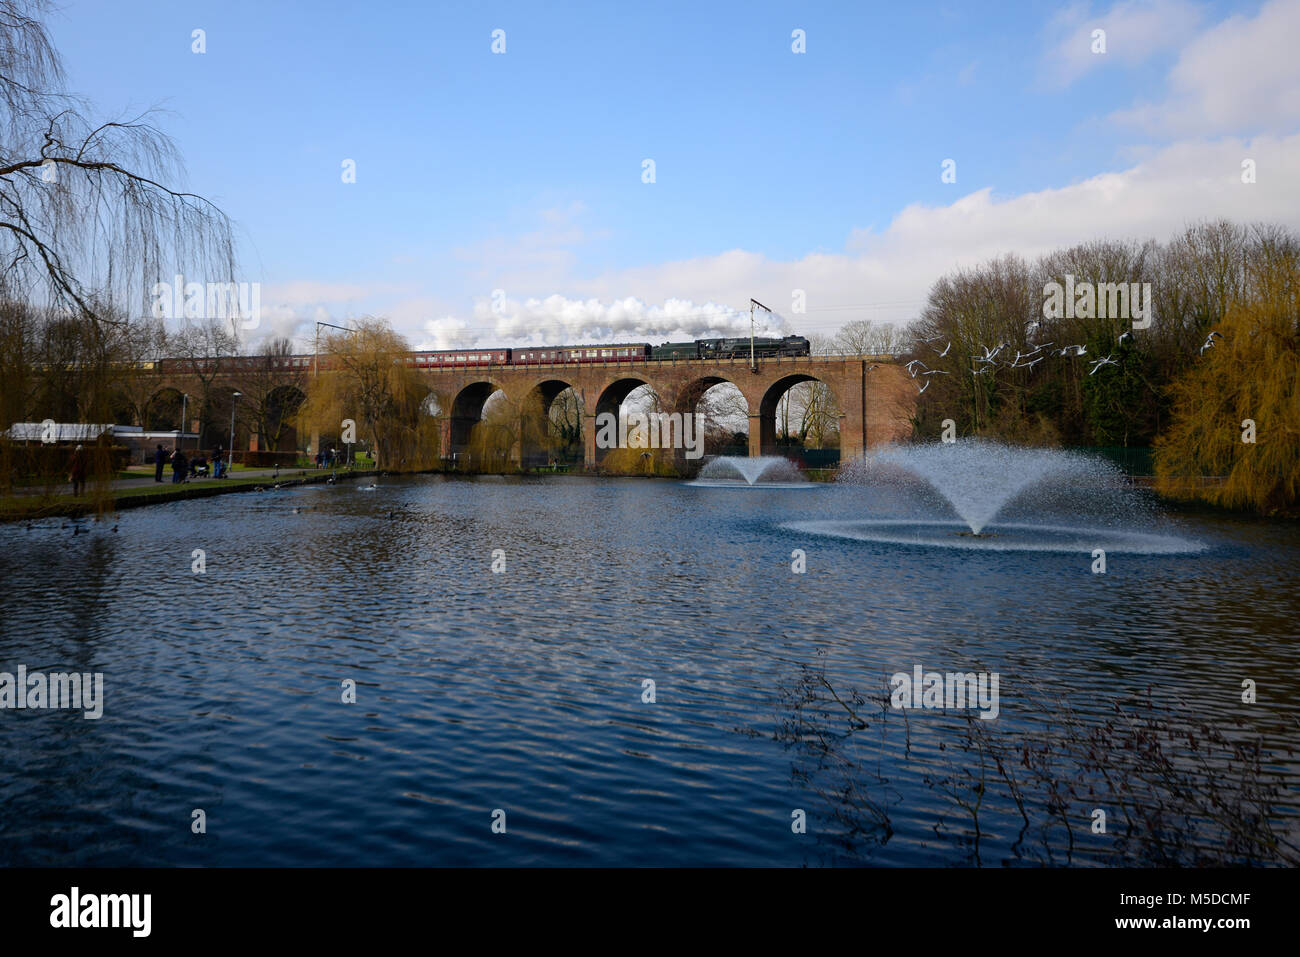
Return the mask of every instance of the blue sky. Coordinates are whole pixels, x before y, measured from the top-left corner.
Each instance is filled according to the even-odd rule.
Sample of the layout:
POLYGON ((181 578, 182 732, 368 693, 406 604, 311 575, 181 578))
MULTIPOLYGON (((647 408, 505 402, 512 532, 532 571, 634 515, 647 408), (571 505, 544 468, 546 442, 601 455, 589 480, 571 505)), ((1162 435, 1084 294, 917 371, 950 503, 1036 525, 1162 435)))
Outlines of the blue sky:
POLYGON ((246 280, 263 283, 264 333, 306 334, 312 317, 384 314, 417 345, 488 344, 581 335, 639 339, 733 328, 750 295, 772 303, 792 331, 825 333, 849 318, 906 321, 942 272, 1003 251, 1036 252, 1105 235, 1166 237, 1183 222, 1205 214, 1299 222, 1294 172, 1299 159, 1296 68, 1275 39, 1281 28, 1300 25, 1296 0, 1268 3, 971 4, 755 3, 287 3, 70 0, 51 25, 74 89, 109 116, 156 106, 186 161, 188 186, 216 201, 239 223, 246 280), (1234 189, 1236 156, 1267 156, 1269 172, 1251 193, 1234 189), (1107 29, 1106 54, 1090 52, 1090 31, 1107 29), (940 182, 941 162, 956 160, 957 183, 940 182), (791 314, 794 289, 805 290, 809 312, 791 314), (508 298, 505 317, 487 304, 497 288, 508 298), (358 164, 355 184, 341 182, 342 160, 358 164), (195 28, 206 32, 206 54, 190 51, 195 28), (494 29, 505 30, 506 53, 491 53, 494 29), (792 53, 794 29, 805 30, 807 53, 792 53), (654 159, 656 182, 642 183, 642 160, 654 159), (1119 197, 1096 178, 1118 176, 1119 197))

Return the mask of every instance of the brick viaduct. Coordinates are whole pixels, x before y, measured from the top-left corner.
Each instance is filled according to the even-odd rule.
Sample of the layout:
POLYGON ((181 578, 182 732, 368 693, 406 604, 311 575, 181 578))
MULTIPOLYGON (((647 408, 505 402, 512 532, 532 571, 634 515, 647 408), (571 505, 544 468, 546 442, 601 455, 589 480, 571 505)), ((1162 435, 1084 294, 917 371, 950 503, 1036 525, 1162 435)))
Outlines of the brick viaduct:
MULTIPOLYGON (((485 401, 500 389, 512 407, 543 414, 563 391, 571 387, 582 401, 586 468, 598 466, 604 450, 596 448, 596 415, 614 413, 633 390, 644 385, 656 392, 662 411, 692 413, 704 392, 719 383, 731 383, 739 389, 749 409, 749 454, 756 457, 776 445, 776 410, 781 397, 795 384, 818 380, 830 389, 840 410, 840 445, 842 461, 861 456, 864 448, 904 438, 910 433, 917 392, 905 370, 889 357, 857 356, 759 357, 752 367, 749 358, 706 360, 691 359, 635 360, 589 364, 483 364, 468 368, 429 369, 419 371, 443 413, 442 442, 443 454, 466 450, 473 426, 481 420, 485 401)), ((187 376, 165 376, 160 388, 191 388, 187 376)), ((516 462, 526 451, 517 444, 511 455, 516 462)), ((302 381, 309 391, 313 377, 309 369, 302 381)))

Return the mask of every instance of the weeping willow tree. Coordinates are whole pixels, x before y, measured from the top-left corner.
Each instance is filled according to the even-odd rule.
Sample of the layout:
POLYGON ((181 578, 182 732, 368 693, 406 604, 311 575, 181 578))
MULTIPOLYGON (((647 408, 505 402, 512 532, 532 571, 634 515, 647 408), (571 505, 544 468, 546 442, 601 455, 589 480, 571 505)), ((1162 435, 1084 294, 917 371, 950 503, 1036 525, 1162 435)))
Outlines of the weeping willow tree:
POLYGON ((1172 385, 1173 404, 1171 424, 1155 443, 1154 456, 1158 490, 1175 497, 1197 497, 1225 507, 1249 508, 1264 512, 1294 508, 1300 501, 1300 260, 1295 242, 1283 243, 1258 271, 1252 269, 1253 287, 1245 300, 1230 305, 1199 360, 1172 385), (1200 480, 1207 476, 1223 476, 1222 484, 1207 484, 1200 480))
POLYGON ((413 471, 434 468, 439 462, 439 420, 428 412, 428 388, 409 360, 410 345, 382 319, 368 318, 358 321, 354 330, 332 335, 323 340, 318 373, 307 381, 308 393, 298 412, 299 430, 323 436, 335 436, 343 444, 351 434, 367 442, 377 452, 379 465, 389 471, 413 471))
POLYGON ((525 406, 508 398, 502 390, 491 394, 484 403, 480 420, 472 426, 468 440, 467 455, 461 458, 459 467, 466 471, 497 473, 517 471, 525 430, 531 431, 531 439, 536 442, 545 441, 545 430, 536 428, 536 423, 542 419, 541 400, 535 396, 525 406))
MULTIPOLYGON (((155 126, 155 113, 116 119, 100 118, 86 100, 65 90, 63 65, 44 22, 53 5, 44 0, 0 0, 0 315, 0 382, 4 383, 4 431, 17 421, 104 424, 120 421, 133 361, 131 317, 145 315, 153 286, 183 272, 212 280, 234 279, 236 271, 232 224, 215 205, 183 188, 181 163, 172 142, 155 126)), ((34 468, 47 478, 67 473, 58 459, 71 451, 48 441, 44 452, 10 435, 0 441, 0 468, 6 481, 32 482, 34 468)), ((98 440, 89 454, 88 476, 98 511, 112 505, 106 482, 113 474, 106 444, 98 440)))

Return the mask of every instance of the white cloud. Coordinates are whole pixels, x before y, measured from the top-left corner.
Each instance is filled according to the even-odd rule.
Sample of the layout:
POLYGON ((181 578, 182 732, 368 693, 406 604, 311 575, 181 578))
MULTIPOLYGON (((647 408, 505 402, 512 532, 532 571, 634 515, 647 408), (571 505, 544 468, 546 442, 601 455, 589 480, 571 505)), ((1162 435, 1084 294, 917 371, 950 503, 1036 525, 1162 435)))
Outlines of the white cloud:
MULTIPOLYGON (((1179 143, 1151 153, 1139 163, 1066 186, 1003 198, 986 187, 945 206, 908 205, 884 230, 855 230, 841 252, 815 252, 795 260, 777 260, 746 250, 612 271, 585 278, 574 277, 567 266, 539 277, 532 288, 520 283, 495 312, 488 292, 463 311, 430 295, 393 299, 391 285, 355 290, 368 313, 387 316, 418 348, 565 343, 581 341, 663 341, 717 335, 748 335, 751 295, 778 313, 759 333, 831 334, 847 321, 864 318, 900 323, 916 317, 933 283, 946 272, 1010 252, 1029 257, 1095 239, 1167 240, 1193 220, 1224 217, 1240 222, 1271 221, 1300 229, 1300 182, 1287 158, 1300 155, 1300 133, 1289 136, 1179 143), (1241 183, 1241 162, 1248 157, 1257 161, 1257 183, 1241 183), (794 310, 797 290, 806 295, 806 314, 794 310)), ((311 319, 345 315, 329 302, 303 303, 290 308, 263 305, 263 327, 277 331, 296 327, 300 343, 310 343, 311 319)))
POLYGON ((1227 133, 1288 132, 1300 126, 1300 60, 1295 47, 1300 34, 1300 4, 1293 0, 1275 0, 1262 6, 1256 17, 1232 16, 1197 37, 1182 51, 1168 78, 1168 97, 1158 104, 1144 103, 1112 115, 1115 120, 1160 135, 1214 135, 1227 133))
POLYGON ((1045 51, 1041 66, 1046 77, 1060 85, 1068 85, 1087 72, 1117 63, 1131 67, 1143 62, 1155 53, 1180 46, 1193 35, 1202 18, 1201 8, 1186 0, 1125 0, 1113 5, 1108 11, 1095 13, 1088 4, 1075 4, 1064 9, 1049 22, 1046 29, 1045 51), (1094 53, 1092 32, 1102 28, 1106 35, 1106 53, 1094 53))
POLYGON ((1240 222, 1273 221, 1300 229, 1300 179, 1294 176, 1287 157, 1300 155, 1300 133, 1292 136, 1177 144, 1156 152, 1139 164, 1066 186, 1002 199, 987 187, 946 206, 909 205, 882 232, 856 231, 842 253, 815 253, 793 261, 773 260, 756 253, 734 250, 719 255, 613 272, 565 285, 602 303, 632 291, 644 302, 664 302, 674 297, 696 302, 723 302, 741 312, 751 295, 786 315, 788 332, 829 334, 848 320, 864 318, 895 322, 914 319, 933 282, 949 271, 1011 252, 1027 258, 1095 239, 1167 240, 1192 221, 1223 216, 1240 222), (1257 162, 1258 183, 1241 183, 1241 161, 1247 157, 1257 162), (805 291, 807 314, 793 312, 795 289, 805 291))

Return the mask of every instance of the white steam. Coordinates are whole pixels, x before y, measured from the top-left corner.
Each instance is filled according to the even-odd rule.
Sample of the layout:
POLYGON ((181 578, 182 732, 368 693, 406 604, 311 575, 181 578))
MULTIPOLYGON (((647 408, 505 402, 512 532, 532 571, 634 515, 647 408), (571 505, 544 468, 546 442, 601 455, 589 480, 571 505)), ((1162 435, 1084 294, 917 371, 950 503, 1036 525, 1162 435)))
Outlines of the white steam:
MULTIPOLYGON (((424 322, 424 337, 416 343, 417 350, 491 346, 533 346, 591 342, 646 341, 656 345, 664 341, 685 341, 699 338, 748 336, 750 332, 750 312, 711 302, 700 305, 688 300, 670 299, 656 306, 631 297, 605 303, 596 299, 574 300, 556 294, 543 299, 513 300, 500 293, 475 302, 473 321, 449 317, 424 322)), ((756 308, 753 327, 757 336, 779 336, 784 334, 785 319, 779 315, 756 308)))

